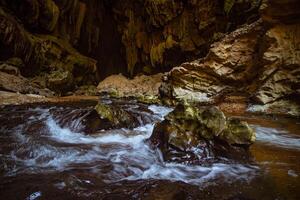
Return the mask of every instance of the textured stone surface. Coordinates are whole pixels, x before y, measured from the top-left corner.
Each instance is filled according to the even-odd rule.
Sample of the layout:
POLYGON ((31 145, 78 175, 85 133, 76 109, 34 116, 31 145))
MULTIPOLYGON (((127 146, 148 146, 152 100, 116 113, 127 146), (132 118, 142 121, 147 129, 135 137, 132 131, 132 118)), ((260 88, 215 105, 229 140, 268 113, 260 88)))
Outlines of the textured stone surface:
POLYGON ((150 139, 152 143, 161 149, 163 153, 168 154, 169 151, 176 150, 183 152, 193 152, 193 154, 199 153, 199 156, 205 156, 206 152, 203 150, 207 149, 214 148, 211 144, 221 141, 229 145, 234 145, 232 146, 241 145, 248 146, 255 141, 255 132, 251 129, 247 123, 239 120, 238 119, 228 118, 220 110, 215 107, 202 107, 194 105, 182 105, 180 104, 170 113, 165 118, 165 120, 156 124, 150 139))
POLYGON ((267 113, 285 114, 300 116, 299 101, 300 75, 300 45, 300 23, 292 19, 288 21, 292 14, 288 12, 284 20, 285 24, 274 21, 271 27, 267 24, 271 21, 264 21, 260 20, 252 24, 242 27, 231 33, 219 42, 213 44, 208 54, 205 58, 184 64, 171 70, 160 89, 162 98, 167 100, 199 102, 215 104, 222 103, 221 107, 227 107, 222 102, 229 96, 241 95, 249 100, 244 102, 249 106, 249 111, 259 111, 267 113), (283 106, 288 104, 292 106, 283 106))
POLYGON ((150 76, 142 75, 134 77, 134 79, 128 79, 122 75, 114 75, 107 77, 104 81, 100 82, 97 88, 99 93, 105 93, 111 96, 116 97, 132 97, 144 102, 149 103, 154 103, 158 102, 158 94, 159 90, 158 89, 161 84, 161 80, 163 75, 162 73, 150 76))
POLYGON ((33 83, 29 80, 23 77, 5 73, 0 71, 0 90, 8 91, 13 92, 27 94, 37 94, 45 96, 50 96, 54 93, 49 90, 41 88, 36 84, 33 83))
POLYGON ((118 29, 122 37, 122 42, 125 47, 128 72, 133 75, 135 71, 153 72, 164 70, 168 70, 177 65, 183 62, 206 54, 210 44, 224 33, 230 29, 234 29, 236 25, 244 23, 253 14, 257 11, 256 7, 248 1, 238 2, 234 3, 232 12, 226 14, 223 7, 223 1, 202 0, 198 1, 177 1, 173 0, 155 1, 151 0, 139 1, 124 0, 126 1, 116 1, 114 13, 117 20, 118 29), (250 10, 253 8, 253 13, 245 11, 250 10), (120 22, 121 18, 127 19, 120 22), (233 17, 232 14, 240 15, 233 17))
MULTIPOLYGON (((258 7, 249 1, 237 2, 232 5, 232 12, 224 12, 223 1, 204 0, 196 1, 181 1, 170 0, 158 1, 148 0, 144 1, 138 0, 117 0, 113 1, 99 0, 42 0, 20 1, 2 0, 0 4, 3 22, 1 28, 1 39, 6 47, 5 39, 9 38, 10 44, 21 48, 9 47, 10 51, 18 49, 24 53, 26 58, 39 54, 30 61, 24 58, 25 63, 41 67, 45 63, 39 63, 40 59, 45 60, 53 59, 50 65, 59 62, 69 65, 80 65, 79 69, 87 65, 89 61, 82 58, 80 62, 72 57, 72 61, 66 58, 66 53, 75 54, 62 47, 72 46, 82 54, 93 58, 98 61, 99 76, 103 78, 108 75, 119 73, 124 73, 128 75, 135 75, 141 71, 150 74, 168 70, 184 61, 205 55, 210 44, 224 33, 233 29, 238 25, 244 23, 253 16, 257 16, 258 7), (32 51, 37 48, 41 49, 50 55, 43 59, 38 50, 32 51), (18 38, 23 38, 22 43, 16 42, 18 38), (8 31, 13 33, 7 36, 8 31), (48 37, 39 37, 43 35, 48 37)), ((18 52, 5 52, 13 56, 18 52)))
POLYGON ((205 58, 188 63, 185 63, 180 66, 175 68, 170 71, 164 84, 161 89, 161 92, 164 97, 165 90, 170 91, 166 96, 170 95, 174 98, 180 101, 205 102, 214 103, 218 101, 222 96, 232 92, 241 91, 248 86, 251 81, 256 75, 259 66, 257 60, 259 56, 258 47, 263 31, 260 20, 253 24, 244 26, 228 35, 219 42, 213 44, 208 54, 205 58))
POLYGON ((63 92, 71 90, 74 86, 73 79, 73 75, 68 71, 54 71, 50 73, 47 78, 47 86, 54 91, 59 92, 63 92))
POLYGON ((262 71, 259 75, 259 79, 262 83, 261 88, 260 86, 255 95, 257 101, 263 104, 270 103, 283 98, 288 97, 299 96, 300 80, 300 24, 293 24, 289 25, 277 25, 266 32, 265 41, 268 45, 268 47, 264 53, 262 58, 262 62, 264 65, 262 71))

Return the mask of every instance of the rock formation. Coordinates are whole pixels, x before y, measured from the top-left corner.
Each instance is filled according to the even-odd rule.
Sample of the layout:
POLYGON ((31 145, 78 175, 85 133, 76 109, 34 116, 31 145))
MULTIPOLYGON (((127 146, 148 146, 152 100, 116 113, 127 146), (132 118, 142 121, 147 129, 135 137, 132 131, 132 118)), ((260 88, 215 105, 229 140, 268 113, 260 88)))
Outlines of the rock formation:
MULTIPOLYGON (((8 75, 2 75, 11 79, 15 76, 27 78, 30 84, 41 89, 48 88, 60 95, 70 94, 70 91, 78 90, 77 94, 96 94, 95 84, 110 75, 121 73, 125 76, 132 78, 140 73, 149 75, 172 70, 163 78, 164 82, 160 88, 160 95, 165 102, 178 101, 195 101, 207 104, 219 104, 229 99, 239 99, 239 108, 270 113, 299 115, 299 22, 299 4, 297 0, 284 1, 276 0, 271 1, 253 0, 236 1, 232 0, 201 0, 197 1, 169 0, 160 1, 156 0, 116 0, 112 1, 102 0, 25 0, 2 0, 0 4, 0 59, 2 60, 0 70, 8 75), (16 58, 18 63, 9 63, 16 58)), ((153 84, 149 90, 144 88, 137 96, 133 90, 124 95, 119 91, 120 96, 131 96, 141 98, 149 102, 157 102, 157 84, 153 84)), ((3 90, 25 93, 40 93, 34 90, 10 88, 10 84, 2 83, 3 90)), ((109 78, 98 86, 100 93, 112 87, 106 88, 109 78)), ((128 83, 124 78, 122 83, 128 83)))
POLYGON ((23 76, 30 77, 38 76, 35 81, 43 87, 48 87, 61 95, 82 85, 94 85, 100 80, 111 74, 121 73, 132 76, 141 72, 151 74, 169 70, 173 67, 185 61, 190 60, 203 56, 207 53, 209 45, 225 33, 234 29, 238 25, 257 18, 257 12, 260 1, 256 0, 249 0, 241 2, 215 1, 210 0, 192 1, 177 1, 171 0, 163 1, 149 0, 145 1, 137 0, 116 0, 112 1, 102 0, 93 0, 89 1, 81 0, 2 0, 0 4, 0 60, 6 60, 12 57, 20 57, 26 66, 19 70, 23 76), (68 85, 62 87, 62 83, 68 85), (58 76, 58 72, 63 74, 58 76))
POLYGON ((293 17, 300 15, 298 9, 292 8, 287 13, 278 15, 274 14, 272 10, 281 9, 281 6, 286 7, 298 7, 296 1, 287 2, 275 1, 270 1, 262 5, 262 16, 263 20, 259 20, 249 25, 246 25, 234 31, 225 37, 219 42, 213 43, 208 53, 205 58, 182 64, 182 65, 171 70, 167 76, 160 90, 162 98, 181 101, 189 101, 216 104, 231 96, 244 96, 248 101, 248 110, 280 114, 288 114, 296 116, 300 116, 299 94, 300 78, 299 74, 300 66, 299 42, 300 34, 299 30, 300 26, 299 19, 293 17))
POLYGON ((122 75, 113 75, 108 77, 101 82, 99 84, 97 88, 100 94, 107 94, 112 97, 123 98, 134 98, 142 102, 149 103, 159 103, 159 97, 158 90, 161 84, 163 73, 159 73, 151 76, 141 75, 137 76, 132 79, 127 78, 122 75))
POLYGON ((206 107, 194 105, 187 105, 179 104, 174 110, 166 116, 164 121, 157 123, 150 138, 151 143, 160 148, 166 158, 175 151, 186 153, 190 153, 191 155, 205 158, 213 156, 214 153, 213 148, 218 145, 225 145, 227 149, 233 148, 237 146, 242 146, 247 147, 255 141, 255 132, 249 127, 247 123, 233 118, 226 118, 223 112, 215 107, 206 107))

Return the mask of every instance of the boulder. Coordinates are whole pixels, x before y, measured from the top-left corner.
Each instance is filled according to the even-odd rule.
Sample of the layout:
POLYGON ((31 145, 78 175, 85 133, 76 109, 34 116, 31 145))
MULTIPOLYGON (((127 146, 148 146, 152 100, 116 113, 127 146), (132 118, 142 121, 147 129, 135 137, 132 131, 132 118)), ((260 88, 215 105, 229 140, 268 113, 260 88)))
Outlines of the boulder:
POLYGON ((95 109, 99 115, 102 119, 107 119, 112 125, 112 127, 117 128, 133 128, 138 126, 139 124, 137 118, 132 114, 124 109, 120 109, 122 108, 116 106, 108 105, 102 103, 98 103, 95 108, 95 109))
POLYGON ((58 70, 50 73, 47 78, 47 87, 56 92, 61 93, 71 90, 74 86, 73 78, 72 74, 68 71, 64 71, 58 70))
POLYGON ((158 96, 159 91, 158 89, 160 85, 163 74, 159 73, 154 75, 149 76, 143 75, 137 76, 132 79, 129 79, 122 75, 121 74, 117 75, 113 75, 108 77, 100 83, 97 87, 99 93, 104 93, 108 94, 113 97, 122 98, 134 98, 142 102, 149 103, 159 103, 159 94, 158 96))
POLYGON ((230 148, 249 147, 255 140, 255 132, 251 129, 247 123, 234 118, 227 118, 222 111, 215 107, 207 106, 201 106, 185 104, 179 104, 172 112, 167 115, 163 121, 156 124, 150 139, 152 144, 160 148, 160 149, 167 158, 170 152, 176 150, 180 152, 189 153, 197 157, 207 157, 209 153, 211 156, 215 145, 225 145, 226 148, 230 148))
POLYGON ((129 128, 129 129, 144 125, 151 123, 154 123, 160 120, 160 117, 154 114, 152 110, 150 110, 148 104, 137 102, 136 100, 132 100, 115 98, 109 98, 102 96, 97 104, 94 109, 98 112, 99 116, 103 119, 107 119, 111 123, 113 128, 129 128))

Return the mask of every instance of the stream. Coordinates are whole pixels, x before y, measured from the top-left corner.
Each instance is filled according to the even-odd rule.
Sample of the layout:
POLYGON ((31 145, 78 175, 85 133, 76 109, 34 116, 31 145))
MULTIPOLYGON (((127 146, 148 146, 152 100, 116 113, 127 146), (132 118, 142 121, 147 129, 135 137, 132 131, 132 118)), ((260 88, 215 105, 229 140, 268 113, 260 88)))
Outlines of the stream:
MULTIPOLYGON (((151 148, 146 141, 150 137, 155 123, 162 120, 173 109, 163 106, 139 104, 133 101, 125 101, 121 102, 127 110, 141 115, 140 125, 132 129, 125 128, 106 130, 100 130, 87 134, 82 131, 86 114, 92 110, 94 103, 88 103, 69 104, 7 106, 0 109, 0 199, 22 199, 26 200, 45 199, 175 199, 295 199, 300 199, 300 120, 257 116, 238 116, 249 123, 255 130, 257 134, 257 142, 249 148, 253 159, 249 162, 231 160, 227 158, 217 159, 212 162, 201 164, 189 164, 174 162, 165 162, 159 150, 151 148)), ((106 103, 115 103, 107 99, 106 103)))

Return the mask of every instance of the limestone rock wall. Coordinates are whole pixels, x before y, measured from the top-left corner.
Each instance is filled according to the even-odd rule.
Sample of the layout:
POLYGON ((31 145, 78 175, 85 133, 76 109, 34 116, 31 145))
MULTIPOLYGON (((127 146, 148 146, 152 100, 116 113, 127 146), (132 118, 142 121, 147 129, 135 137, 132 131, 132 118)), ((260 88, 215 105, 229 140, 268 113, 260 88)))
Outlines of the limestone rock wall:
POLYGON ((238 25, 257 17, 257 0, 247 0, 235 2, 225 9, 226 1, 220 0, 216 1, 212 0, 187 1, 183 0, 102 0, 4 0, 0 1, 2 23, 1 30, 1 60, 14 56, 18 56, 24 59, 25 64, 31 68, 24 72, 30 75, 37 69, 53 68, 54 63, 62 63, 66 65, 79 65, 79 73, 83 73, 91 65, 95 65, 97 60, 97 72, 93 71, 94 79, 98 80, 112 74, 121 73, 132 76, 140 72, 147 73, 152 73, 169 70, 182 62, 204 56, 207 52, 210 44, 221 37, 223 33, 232 30, 238 25), (66 59, 66 54, 76 55, 80 61, 66 59), (50 48, 52 53, 46 59, 42 52, 48 54, 50 48), (78 54, 84 55, 93 59, 84 58, 78 54), (28 59, 35 55, 36 59, 28 59), (11 32, 10 36, 6 35, 11 32))
POLYGON ((244 26, 229 34, 219 42, 213 44, 208 54, 205 58, 182 64, 170 71, 164 83, 160 88, 161 96, 167 99, 176 99, 180 101, 193 101, 209 103, 217 103, 223 101, 229 96, 234 96, 239 95, 247 98, 248 106, 248 110, 269 113, 289 114, 299 116, 300 114, 300 106, 299 102, 300 96, 299 90, 300 86, 300 54, 299 50, 300 26, 299 18, 294 18, 299 15, 299 10, 294 8, 298 6, 295 1, 265 1, 261 8, 262 19, 252 24, 244 26), (284 13, 280 12, 281 7, 289 11, 284 13))
POLYGON ((259 1, 251 0, 233 2, 230 9, 226 11, 224 8, 226 1, 199 0, 200 1, 166 0, 133 0, 126 0, 122 1, 116 1, 113 11, 125 50, 127 65, 127 70, 131 76, 137 72, 152 73, 156 72, 167 71, 173 67, 185 61, 192 60, 196 58, 205 56, 208 51, 209 45, 214 41, 219 39, 226 32, 234 29, 239 25, 257 17, 257 13, 259 1))

